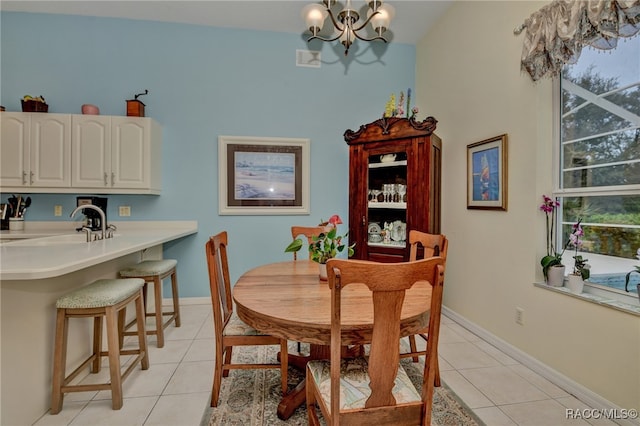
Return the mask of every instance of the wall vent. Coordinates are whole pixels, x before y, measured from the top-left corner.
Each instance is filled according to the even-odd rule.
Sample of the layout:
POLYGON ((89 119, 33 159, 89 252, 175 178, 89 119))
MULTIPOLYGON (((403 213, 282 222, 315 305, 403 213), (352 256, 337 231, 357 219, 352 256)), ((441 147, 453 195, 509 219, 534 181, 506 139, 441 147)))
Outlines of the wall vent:
POLYGON ((300 50, 296 50, 296 66, 303 67, 307 67, 320 68, 321 64, 321 51, 300 50))

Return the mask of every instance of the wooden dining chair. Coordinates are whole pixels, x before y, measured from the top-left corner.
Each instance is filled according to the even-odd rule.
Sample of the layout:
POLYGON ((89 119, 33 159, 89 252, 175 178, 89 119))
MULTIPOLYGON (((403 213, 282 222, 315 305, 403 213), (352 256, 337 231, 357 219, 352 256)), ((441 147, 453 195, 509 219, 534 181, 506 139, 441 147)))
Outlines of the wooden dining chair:
MULTIPOLYGON (((439 256, 443 258, 446 265, 446 260, 448 248, 448 241, 445 235, 441 234, 432 234, 411 230, 409 234, 410 252, 410 261, 427 258, 435 256, 439 256)), ((418 351, 415 338, 416 335, 411 335, 408 337, 410 346, 410 352, 402 353, 400 357, 412 357, 414 362, 418 362, 420 355, 425 355, 425 351, 418 351)), ((435 386, 440 386, 441 383, 440 379, 439 364, 436 356, 435 386)), ((423 329, 418 335, 426 341, 428 340, 428 329, 423 329)))
MULTIPOLYGON (((308 244, 312 244, 312 238, 326 231, 324 226, 310 226, 312 227, 304 226, 297 226, 293 225, 295 226, 291 226, 291 233, 294 240, 300 236, 300 235, 304 235, 307 239, 308 244)), ((297 260, 297 252, 293 251, 294 260, 297 260)), ((309 252, 309 260, 311 257, 311 252, 309 252)))
POLYGON ((222 379, 228 376, 230 369, 244 369, 281 368, 281 383, 283 395, 287 394, 287 380, 288 358, 287 340, 262 333, 243 322, 234 312, 231 290, 227 251, 228 235, 225 231, 211 237, 206 244, 206 253, 213 310, 213 319, 215 335, 215 361, 211 403, 211 407, 217 407, 222 379), (258 345, 280 345, 280 363, 249 364, 231 363, 233 346, 256 346, 258 345))
MULTIPOLYGON (((328 281, 331 294, 331 333, 330 360, 309 361, 306 371, 306 397, 309 425, 319 426, 318 406, 327 425, 336 426, 340 424, 411 425, 430 425, 434 387, 435 363, 439 332, 444 272, 444 258, 434 257, 413 262, 393 263, 379 263, 355 260, 330 259, 328 263, 328 281), (421 389, 416 389, 401 364, 397 343, 400 338, 400 319, 406 291, 419 282, 423 285, 428 281, 432 290, 429 317, 429 336, 421 389), (373 328, 368 358, 342 359, 341 346, 351 343, 349 333, 342 333, 341 320, 342 313, 341 294, 351 284, 365 285, 372 292, 373 308, 373 328)), ((345 305, 345 312, 350 308, 345 305)))

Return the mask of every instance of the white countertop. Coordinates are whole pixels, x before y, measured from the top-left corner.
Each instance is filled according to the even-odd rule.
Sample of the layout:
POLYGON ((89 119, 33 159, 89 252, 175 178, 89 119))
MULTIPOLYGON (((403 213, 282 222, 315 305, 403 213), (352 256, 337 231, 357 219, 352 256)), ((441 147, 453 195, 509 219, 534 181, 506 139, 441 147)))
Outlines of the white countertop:
MULTIPOLYGON (((88 243, 72 244, 25 245, 24 240, 15 243, 7 242, 0 245, 0 280, 23 280, 44 279, 59 276, 101 263, 192 234, 197 233, 197 221, 167 221, 165 222, 127 222, 113 223, 117 226, 116 237, 88 243)), ((62 224, 39 227, 34 224, 23 231, 2 231, 2 238, 16 238, 18 234, 23 238, 43 237, 49 239, 56 235, 77 234, 75 222, 62 222, 62 224)))

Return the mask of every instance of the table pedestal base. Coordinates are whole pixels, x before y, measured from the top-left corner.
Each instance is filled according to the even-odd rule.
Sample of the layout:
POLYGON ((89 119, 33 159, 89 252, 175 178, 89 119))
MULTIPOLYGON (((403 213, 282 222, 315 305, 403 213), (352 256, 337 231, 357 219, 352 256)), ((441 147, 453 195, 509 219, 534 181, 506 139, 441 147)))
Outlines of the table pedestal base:
MULTIPOLYGON (((297 386, 281 399, 277 409, 277 415, 279 419, 286 420, 293 414, 298 407, 305 403, 306 399, 306 379, 303 379, 297 386)), ((288 364, 305 372, 307 362, 313 360, 330 359, 330 346, 326 345, 310 344, 310 351, 309 355, 288 353, 288 364)), ((360 356, 364 355, 364 348, 361 346, 345 347, 342 348, 344 358, 360 356)), ((278 360, 280 360, 280 353, 277 354, 278 360)))

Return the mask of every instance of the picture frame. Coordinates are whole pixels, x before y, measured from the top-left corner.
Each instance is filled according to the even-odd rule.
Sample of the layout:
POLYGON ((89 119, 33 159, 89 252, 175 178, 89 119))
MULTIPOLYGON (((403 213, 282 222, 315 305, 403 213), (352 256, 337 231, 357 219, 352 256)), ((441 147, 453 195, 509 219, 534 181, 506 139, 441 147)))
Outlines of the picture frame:
POLYGON ((507 148, 508 138, 506 133, 498 136, 467 145, 467 209, 507 210, 507 177, 508 165, 507 148))
POLYGON ((310 168, 310 140, 301 138, 283 138, 228 136, 218 136, 219 188, 219 215, 300 215, 309 214, 310 186, 309 176, 310 168))

